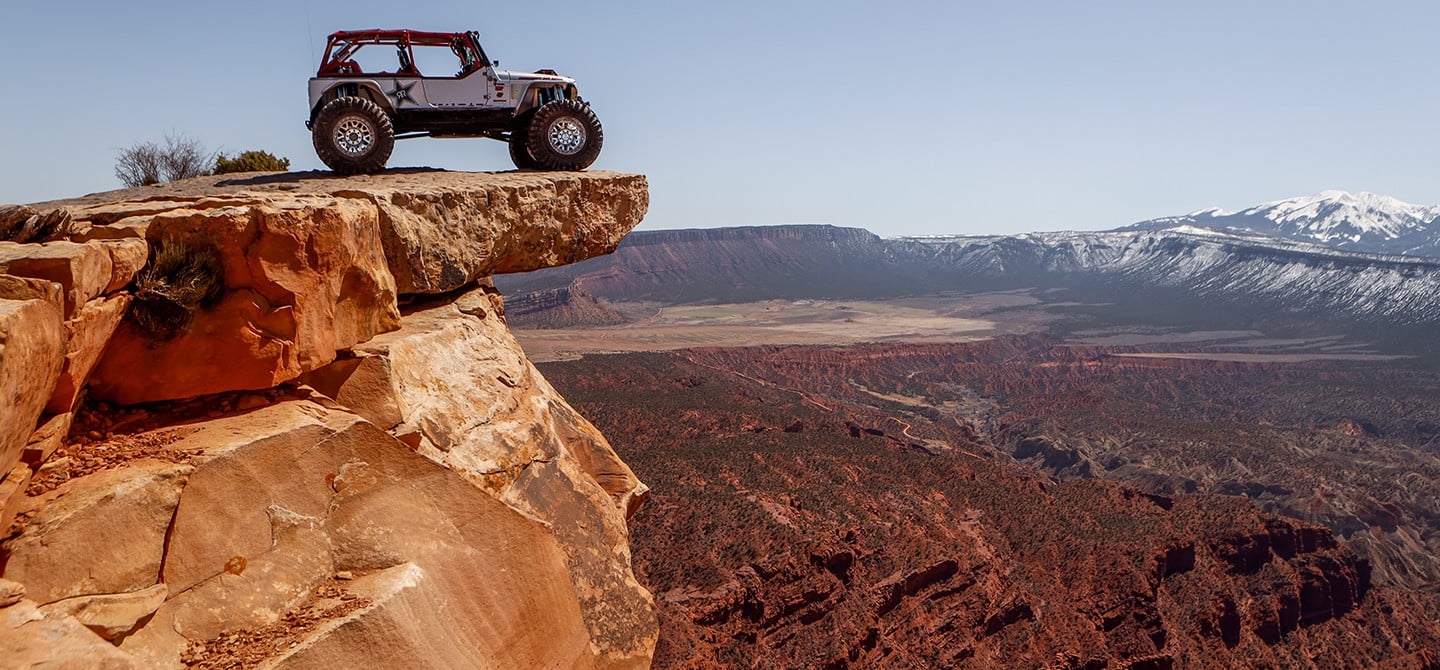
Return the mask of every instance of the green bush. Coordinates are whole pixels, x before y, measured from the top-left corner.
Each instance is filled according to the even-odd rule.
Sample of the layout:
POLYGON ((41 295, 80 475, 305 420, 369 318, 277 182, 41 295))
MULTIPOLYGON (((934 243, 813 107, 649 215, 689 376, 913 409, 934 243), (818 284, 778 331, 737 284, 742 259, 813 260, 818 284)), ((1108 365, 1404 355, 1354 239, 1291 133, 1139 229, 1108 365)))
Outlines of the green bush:
POLYGON ((268 152, 251 150, 240 154, 233 158, 227 158, 223 153, 217 156, 213 174, 222 174, 244 172, 281 172, 289 170, 290 162, 289 158, 279 158, 268 152))
POLYGON ((189 245, 163 238, 153 247, 150 261, 136 280, 134 296, 129 315, 138 325, 160 341, 172 339, 188 331, 196 310, 214 303, 224 292, 223 266, 215 247, 208 245, 189 245))

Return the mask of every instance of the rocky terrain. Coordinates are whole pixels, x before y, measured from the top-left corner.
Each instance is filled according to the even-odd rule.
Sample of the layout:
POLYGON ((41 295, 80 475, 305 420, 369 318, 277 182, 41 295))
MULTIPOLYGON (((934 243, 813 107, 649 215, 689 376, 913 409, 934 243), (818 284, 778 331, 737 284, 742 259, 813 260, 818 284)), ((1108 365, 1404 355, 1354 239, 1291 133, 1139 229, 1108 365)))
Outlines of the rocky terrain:
POLYGON ((1132 357, 1159 347, 1063 347, 1043 335, 966 344, 732 348, 599 356, 540 366, 579 410, 594 420, 656 492, 633 521, 636 571, 655 593, 661 623, 656 668, 1012 667, 1017 668, 1361 667, 1440 668, 1440 616, 1434 588, 1434 389, 1428 375, 1334 363, 1286 367, 1132 357))
POLYGON ((649 197, 644 177, 603 172, 486 174, 397 171, 339 181, 322 174, 245 175, 209 178, 1 210, 0 260, 0 529, 0 657, 6 667, 435 667, 647 668, 658 635, 651 597, 631 573, 628 522, 649 492, 593 425, 573 410, 528 361, 506 325, 504 305, 489 276, 563 264, 610 252, 645 213, 649 197))

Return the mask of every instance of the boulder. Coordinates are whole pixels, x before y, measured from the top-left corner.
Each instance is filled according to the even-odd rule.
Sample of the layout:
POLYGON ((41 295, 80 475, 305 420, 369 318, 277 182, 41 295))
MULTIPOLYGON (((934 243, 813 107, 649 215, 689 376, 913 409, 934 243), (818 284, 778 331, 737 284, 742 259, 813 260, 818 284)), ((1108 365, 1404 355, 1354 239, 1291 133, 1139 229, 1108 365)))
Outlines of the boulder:
POLYGON ((170 594, 165 584, 157 584, 148 588, 128 593, 83 596, 61 600, 41 607, 41 611, 48 614, 57 612, 72 616, 86 627, 108 641, 117 642, 127 636, 151 617, 170 594))
POLYGON ((51 304, 40 300, 18 301, 0 300, 0 472, 8 473, 20 457, 20 452, 27 443, 56 384, 65 355, 65 347, 59 314, 51 304))
POLYGON ((32 434, 21 454, 21 462, 32 468, 40 468, 63 443, 69 431, 73 421, 73 413, 66 413, 47 417, 32 434))
POLYGON ((285 510, 285 514, 313 518, 324 518, 333 493, 327 480, 336 472, 334 463, 310 449, 359 421, 358 417, 345 412, 326 411, 311 403, 285 402, 254 411, 199 424, 172 448, 203 452, 177 507, 166 553, 163 581, 178 593, 226 572, 227 563, 236 556, 250 562, 275 548, 276 532, 273 507, 285 510))
MULTIPOLYGON (((143 241, 147 238, 148 224, 148 218, 131 218, 112 225, 93 225, 70 236, 70 241, 81 242, 91 242, 103 240, 124 240, 133 239, 143 241)), ((97 221, 87 221, 86 223, 93 224, 97 221)))
POLYGON ((38 218, 38 213, 32 206, 8 204, 0 206, 0 240, 14 241, 30 221, 38 218))
POLYGON ((124 238, 122 239, 106 240, 95 242, 107 252, 111 259, 112 265, 111 279, 104 290, 108 294, 122 289, 135 279, 148 260, 149 248, 144 239, 134 238, 124 238))
POLYGON ((312 196, 276 201, 255 198, 204 200, 151 217, 146 231, 152 240, 166 239, 192 245, 214 245, 223 265, 225 293, 216 305, 197 311, 188 332, 168 341, 158 341, 128 319, 116 333, 94 373, 90 394, 97 398, 127 404, 188 397, 233 390, 270 388, 333 361, 338 352, 399 325, 394 282, 387 269, 374 208, 354 200, 312 196))
POLYGON ((31 600, 22 600, 17 604, 0 610, 0 660, 6 668, 41 668, 59 670, 140 670, 147 667, 130 655, 120 650, 87 628, 73 616, 59 612, 44 612, 31 600))
POLYGON ((87 302, 103 293, 112 279, 112 263, 109 253, 99 246, 61 241, 37 245, 0 242, 0 273, 49 281, 61 285, 64 302, 64 317, 69 319, 87 302))
POLYGON ((25 590, 23 584, 10 580, 0 579, 0 608, 4 608, 18 603, 25 597, 25 590))
POLYGON ((124 294, 88 302, 74 317, 65 323, 66 345, 67 350, 63 368, 46 408, 47 413, 58 414, 70 412, 87 378, 121 321, 130 302, 130 295, 124 294))
POLYGON ((509 509, 456 474, 421 457, 378 428, 349 413, 302 400, 289 400, 258 410, 192 425, 171 448, 193 453, 203 449, 178 505, 165 559, 164 582, 176 595, 159 608, 151 622, 125 640, 121 647, 157 667, 173 665, 190 643, 271 625, 303 603, 316 585, 338 572, 361 576, 355 581, 374 602, 363 612, 320 626, 290 667, 341 667, 367 658, 372 665, 395 654, 432 652, 445 656, 412 656, 405 667, 593 667, 596 658, 560 548, 543 524, 509 509), (376 577, 401 565, 424 579, 376 577))
POLYGON ((349 451, 349 464, 366 464, 352 474, 353 482, 337 481, 336 504, 326 523, 335 548, 336 570, 363 573, 412 562, 423 572, 421 585, 381 610, 370 624, 342 635, 331 648, 357 660, 352 643, 371 639, 358 649, 443 650, 447 655, 424 661, 436 667, 546 667, 573 668, 603 666, 604 650, 596 648, 587 630, 576 594, 581 587, 568 579, 564 552, 544 525, 495 501, 459 476, 407 450, 367 422, 335 438, 337 450, 349 451), (444 612, 445 616, 391 627, 397 620, 414 617, 406 612, 444 612), (379 454, 362 448, 383 441, 393 445, 379 454))
POLYGON ((69 212, 62 208, 57 208, 41 213, 31 207, 23 205, 0 205, 0 240, 11 241, 20 243, 43 242, 60 239, 76 230, 76 223, 69 212))
POLYGON ((17 277, 12 275, 0 274, 0 299, 21 301, 40 300, 51 304, 59 314, 64 312, 64 296, 60 285, 46 280, 26 277, 17 277))
POLYGON ((218 573, 194 587, 179 593, 156 610, 154 620, 122 643, 124 649, 157 665, 171 665, 195 641, 211 640, 223 634, 258 628, 275 623, 283 614, 303 601, 312 589, 333 574, 329 538, 314 524, 278 524, 274 547, 250 557, 238 555, 227 557, 218 573))
POLYGON ((185 479, 193 469, 187 465, 142 458, 118 469, 107 470, 70 480, 53 491, 31 501, 35 512, 20 536, 7 542, 4 548, 10 554, 2 576, 24 583, 31 598, 44 604, 77 596, 128 592, 147 588, 158 582, 166 537, 185 479))
POLYGON ((34 475, 32 471, 25 463, 14 466, 5 476, 0 477, 0 536, 4 535, 11 526, 18 513, 23 510, 26 504, 26 489, 34 475))
POLYGON ((383 356, 369 356, 355 357, 351 355, 301 377, 300 381, 331 397, 346 408, 374 424, 385 429, 393 429, 404 420, 394 378, 389 367, 389 359, 383 356))
POLYGON ((470 647, 478 622, 449 617, 436 621, 414 616, 415 612, 447 611, 456 604, 455 595, 443 591, 434 576, 409 561, 360 578, 351 583, 346 590, 368 604, 327 623, 305 637, 276 660, 273 668, 287 670, 322 670, 339 667, 399 667, 437 670, 454 667, 462 659, 469 662, 468 667, 505 668, 553 668, 576 669, 597 667, 582 638, 546 639, 517 622, 503 622, 525 636, 504 647, 490 643, 480 648, 470 647))
POLYGON ((353 350, 356 359, 342 361, 305 379, 320 391, 343 402, 360 402, 369 417, 383 417, 396 434, 418 433, 419 452, 459 473, 515 509, 546 522, 566 553, 571 581, 575 584, 592 638, 608 664, 618 667, 648 664, 658 634, 649 592, 637 583, 631 571, 626 521, 649 492, 593 425, 577 414, 529 363, 516 340, 497 315, 498 295, 481 288, 447 304, 407 314, 399 331, 381 335, 353 350))

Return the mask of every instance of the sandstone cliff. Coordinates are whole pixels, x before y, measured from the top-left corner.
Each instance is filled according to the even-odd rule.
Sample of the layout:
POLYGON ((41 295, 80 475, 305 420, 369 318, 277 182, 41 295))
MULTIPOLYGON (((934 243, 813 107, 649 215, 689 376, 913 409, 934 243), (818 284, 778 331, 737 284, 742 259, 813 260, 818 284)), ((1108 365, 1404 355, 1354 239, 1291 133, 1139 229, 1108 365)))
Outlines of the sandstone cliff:
POLYGON ((658 636, 652 599, 631 573, 627 522, 649 492, 598 431, 548 385, 512 337, 490 275, 555 266, 609 253, 645 213, 649 197, 644 177, 603 172, 485 174, 399 171, 344 180, 309 174, 213 177, 0 210, 0 231, 27 244, 0 241, 0 530, 8 527, 0 557, 0 657, 20 667, 335 667, 363 663, 384 667, 647 668, 658 636))

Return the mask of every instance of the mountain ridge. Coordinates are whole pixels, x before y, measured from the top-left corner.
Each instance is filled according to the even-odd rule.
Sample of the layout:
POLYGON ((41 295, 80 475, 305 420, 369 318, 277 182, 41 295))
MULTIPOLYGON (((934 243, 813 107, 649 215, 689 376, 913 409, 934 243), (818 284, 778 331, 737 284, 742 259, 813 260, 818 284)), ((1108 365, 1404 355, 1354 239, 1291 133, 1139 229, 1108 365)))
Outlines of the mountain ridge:
POLYGON ((654 301, 667 304, 724 303, 771 299, 827 298, 852 299, 922 295, 948 291, 1094 287, 1100 295, 1133 298, 1157 291, 1177 292, 1206 304, 1305 312, 1325 318, 1410 325, 1440 322, 1440 259, 1335 249, 1311 242, 1187 229, 1036 233, 1005 236, 946 236, 883 238, 862 229, 795 225, 768 227, 635 232, 624 240, 615 254, 567 267, 500 278, 499 284, 510 296, 575 284, 597 298, 614 301, 654 301))
POLYGON ((1393 197, 1365 192, 1327 190, 1317 194, 1266 202, 1241 210, 1205 209, 1183 215, 1156 218, 1121 227, 1115 230, 1164 230, 1189 227, 1220 232, 1248 234, 1312 242, 1343 250, 1436 257, 1440 255, 1440 206, 1412 204, 1393 197))

